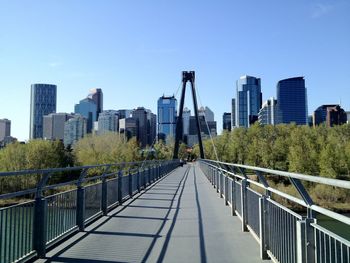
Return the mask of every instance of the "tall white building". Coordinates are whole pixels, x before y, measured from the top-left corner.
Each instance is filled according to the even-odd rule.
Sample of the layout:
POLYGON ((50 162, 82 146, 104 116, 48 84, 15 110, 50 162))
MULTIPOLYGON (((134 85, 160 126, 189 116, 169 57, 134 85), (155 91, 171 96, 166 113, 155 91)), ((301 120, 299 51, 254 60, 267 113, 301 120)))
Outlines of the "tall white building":
POLYGON ((119 122, 118 111, 112 110, 108 110, 101 113, 100 114, 98 120, 98 134, 103 134, 109 132, 118 132, 119 130, 119 122))
POLYGON ((274 97, 271 97, 271 98, 264 102, 261 109, 260 110, 258 116, 258 120, 260 124, 265 125, 275 125, 281 122, 281 115, 278 108, 277 101, 274 97))

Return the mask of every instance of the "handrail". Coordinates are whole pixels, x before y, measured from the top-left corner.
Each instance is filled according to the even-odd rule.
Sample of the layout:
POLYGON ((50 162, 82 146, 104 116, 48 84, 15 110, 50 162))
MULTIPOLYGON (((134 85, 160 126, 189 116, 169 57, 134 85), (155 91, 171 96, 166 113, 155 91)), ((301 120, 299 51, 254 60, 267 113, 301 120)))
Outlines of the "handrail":
POLYGON ((179 160, 155 160, 144 162, 130 162, 74 167, 8 172, 0 173, 0 178, 5 178, 11 176, 24 176, 36 174, 41 175, 39 182, 36 182, 36 188, 27 189, 11 193, 0 194, 0 199, 8 199, 20 196, 26 197, 30 194, 35 194, 34 201, 31 195, 31 201, 23 201, 18 199, 18 204, 13 204, 0 208, 0 261, 5 263, 19 261, 23 262, 36 256, 40 258, 44 257, 47 249, 72 233, 78 231, 84 231, 85 226, 102 215, 106 215, 109 211, 135 195, 175 169, 180 165, 179 160), (66 182, 48 185, 49 178, 60 172, 76 171, 80 170, 79 178, 66 182), (72 189, 53 194, 49 193, 42 194, 47 190, 67 185, 74 185, 72 189), (102 167, 101 174, 92 174, 87 178, 89 170, 102 167), (11 247, 14 243, 24 245, 12 250, 11 247), (89 181, 94 181, 97 183, 85 185, 89 181), (112 177, 114 180, 105 180, 112 177), (118 168, 112 170, 112 166, 118 168))
POLYGON ((229 163, 225 162, 210 160, 206 159, 202 159, 203 161, 207 161, 213 163, 221 164, 236 167, 242 168, 250 170, 258 171, 269 174, 283 176, 283 177, 299 179, 306 181, 324 184, 337 187, 348 189, 350 189, 350 181, 341 180, 337 179, 326 178, 318 176, 307 175, 291 172, 287 172, 278 170, 274 170, 265 168, 257 167, 246 165, 229 163))
MULTIPOLYGON (((238 167, 254 171, 258 171, 274 175, 278 175, 283 176, 289 178, 301 179, 307 181, 316 182, 347 189, 350 189, 350 182, 348 181, 318 177, 318 179, 310 180, 310 177, 312 178, 316 176, 308 176, 301 174, 285 172, 281 171, 251 166, 246 165, 234 164, 205 159, 201 159, 200 161, 208 162, 210 166, 215 168, 232 176, 242 179, 243 177, 232 172, 226 170, 219 166, 213 164, 222 164, 233 167, 238 167)), ((252 180, 248 179, 246 180, 252 183, 263 189, 267 190, 276 194, 293 202, 315 211, 342 222, 350 226, 350 217, 348 217, 317 205, 313 204, 309 205, 303 200, 298 198, 282 192, 269 186, 267 187, 252 180)))
POLYGON ((332 257, 346 263, 350 257, 350 241, 346 235, 338 230, 327 229, 326 224, 322 223, 322 219, 318 218, 315 212, 326 216, 344 224, 350 226, 350 217, 332 211, 315 204, 300 180, 349 189, 350 182, 346 181, 312 176, 273 170, 259 167, 200 159, 199 164, 204 174, 216 190, 220 197, 224 198, 225 204, 231 207, 231 215, 237 215, 242 223, 242 231, 250 231, 260 245, 260 258, 265 259, 270 258, 277 262, 333 262, 332 257), (287 177, 298 192, 302 198, 295 197, 269 186, 266 175, 275 175, 287 177), (272 199, 271 193, 307 208, 307 216, 303 215, 272 199), (259 187, 265 193, 257 193, 251 185, 259 187), (258 182, 249 177, 250 171, 257 176, 258 182))

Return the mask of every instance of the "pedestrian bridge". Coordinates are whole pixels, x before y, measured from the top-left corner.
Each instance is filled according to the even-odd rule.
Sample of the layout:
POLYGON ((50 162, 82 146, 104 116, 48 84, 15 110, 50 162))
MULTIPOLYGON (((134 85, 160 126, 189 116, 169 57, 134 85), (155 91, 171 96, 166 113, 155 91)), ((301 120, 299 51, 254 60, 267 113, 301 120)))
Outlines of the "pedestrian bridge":
MULTIPOLYGON (((270 187, 262 173, 271 174, 271 170, 253 167, 226 164, 207 160, 187 164, 181 167, 177 161, 158 163, 150 163, 145 166, 130 165, 127 171, 124 165, 114 170, 110 164, 101 175, 87 177, 88 171, 97 167, 85 167, 76 181, 76 189, 52 195, 45 195, 50 189, 73 183, 69 182, 58 185, 51 185, 47 183, 51 175, 62 170, 41 170, 42 178, 36 189, 1 195, 2 199, 35 192, 35 200, 0 209, 0 250, 1 262, 29 261, 44 262, 89 262, 93 263, 108 262, 268 262, 272 260, 278 262, 350 262, 350 241, 316 223, 316 213, 323 213, 343 223, 345 232, 349 230, 349 218, 314 205, 299 180, 320 180, 313 178, 298 178, 299 175, 274 171, 281 176, 288 176, 301 194, 301 199, 290 196, 270 187), (307 215, 300 215, 271 199, 272 193, 280 195, 307 208, 307 215), (247 175, 248 170, 256 172, 258 182, 247 175), (253 185, 260 187, 263 191, 253 190, 253 185), (87 182, 99 180, 93 184, 87 182)), ((341 186, 350 189, 349 182, 327 179, 325 183, 335 186, 341 186)), ((2 173, 3 176, 18 176, 24 172, 2 173)))

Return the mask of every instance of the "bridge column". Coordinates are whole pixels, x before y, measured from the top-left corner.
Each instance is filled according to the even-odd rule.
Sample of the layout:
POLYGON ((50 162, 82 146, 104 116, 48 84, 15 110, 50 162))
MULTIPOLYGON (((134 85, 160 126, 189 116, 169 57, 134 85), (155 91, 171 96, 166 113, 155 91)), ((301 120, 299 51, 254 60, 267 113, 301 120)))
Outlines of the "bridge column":
POLYGON ((38 257, 41 258, 45 257, 46 253, 46 245, 47 223, 47 201, 45 198, 41 197, 37 197, 35 200, 34 210, 33 235, 33 248, 37 253, 38 257))
POLYGON ((242 231, 246 232, 248 231, 247 224, 247 180, 245 179, 242 180, 241 191, 241 205, 242 213, 241 211, 242 221, 242 231))

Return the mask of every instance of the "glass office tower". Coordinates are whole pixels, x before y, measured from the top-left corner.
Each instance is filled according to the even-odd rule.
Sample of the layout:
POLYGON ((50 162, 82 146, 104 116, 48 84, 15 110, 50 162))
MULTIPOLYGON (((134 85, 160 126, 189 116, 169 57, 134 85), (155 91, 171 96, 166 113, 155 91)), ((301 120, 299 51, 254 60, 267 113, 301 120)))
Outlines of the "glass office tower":
POLYGON ((52 113, 56 113, 57 89, 57 85, 45 84, 32 84, 31 87, 30 113, 30 134, 29 138, 32 139, 39 138, 43 138, 43 116, 52 113))
POLYGON ((175 97, 173 96, 163 96, 158 99, 158 139, 160 139, 165 141, 171 137, 175 139, 176 122, 177 110, 177 101, 175 97))
POLYGON ((307 90, 306 90, 304 77, 293 77, 295 78, 290 78, 279 81, 277 85, 277 99, 281 116, 281 123, 290 123, 294 122, 298 125, 306 125, 308 122, 307 96, 307 90))
POLYGON ((248 127, 252 124, 258 120, 258 114, 262 104, 261 82, 260 78, 249 76, 242 76, 236 83, 237 90, 236 101, 236 113, 235 111, 236 117, 235 119, 236 123, 235 127, 248 127))

